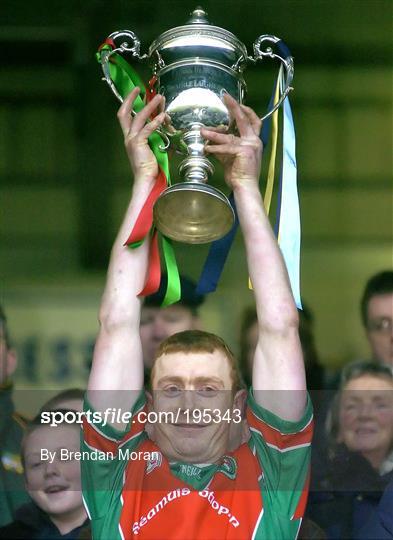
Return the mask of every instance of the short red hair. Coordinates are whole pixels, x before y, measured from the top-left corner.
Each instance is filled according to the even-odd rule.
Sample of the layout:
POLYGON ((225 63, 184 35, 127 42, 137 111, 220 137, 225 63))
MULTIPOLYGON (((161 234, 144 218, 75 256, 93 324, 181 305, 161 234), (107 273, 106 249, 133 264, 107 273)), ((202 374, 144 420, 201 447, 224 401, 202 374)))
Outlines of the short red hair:
POLYGON ((232 352, 223 339, 216 335, 211 333, 199 330, 187 330, 172 335, 163 341, 158 348, 154 360, 153 367, 151 372, 150 383, 152 383, 155 371, 155 363, 158 358, 166 354, 182 352, 187 353, 212 353, 216 351, 222 352, 228 360, 230 371, 230 376, 232 383, 232 390, 235 392, 242 388, 236 360, 232 352))

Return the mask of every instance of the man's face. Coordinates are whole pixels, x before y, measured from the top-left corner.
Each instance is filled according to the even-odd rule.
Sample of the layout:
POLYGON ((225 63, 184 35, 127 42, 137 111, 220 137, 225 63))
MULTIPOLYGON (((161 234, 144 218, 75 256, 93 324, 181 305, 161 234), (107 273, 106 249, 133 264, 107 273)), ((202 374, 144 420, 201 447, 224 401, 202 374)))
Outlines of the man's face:
POLYGON ((367 315, 367 335, 374 359, 381 363, 384 363, 393 366, 393 294, 389 293, 372 296, 368 304, 367 315))
POLYGON ((50 427, 46 426, 38 428, 31 433, 26 440, 24 453, 25 463, 25 477, 27 490, 34 501, 42 510, 51 516, 67 515, 78 511, 83 512, 83 507, 81 491, 80 462, 74 459, 66 460, 61 458, 61 449, 66 449, 75 452, 80 450, 79 431, 75 426, 66 426, 50 427), (54 453, 55 457, 52 463, 41 455, 42 448, 54 453))
POLYGON ((145 368, 151 368, 153 363, 158 346, 167 338, 176 333, 187 330, 191 330, 196 328, 198 319, 194 316, 189 308, 181 305, 174 305, 166 308, 152 307, 142 307, 140 330, 144 361, 145 368))
POLYGON ((166 354, 156 360, 153 383, 153 397, 152 408, 157 413, 162 411, 169 412, 168 422, 160 421, 154 424, 155 441, 166 457, 179 461, 194 463, 215 463, 225 452, 228 442, 230 424, 228 420, 234 406, 229 361, 223 352, 215 351, 211 353, 186 353, 182 352, 166 354), (226 412, 226 420, 222 420, 226 412))
POLYGON ((393 382, 383 378, 365 374, 348 382, 343 392, 340 403, 339 416, 339 442, 343 442, 349 450, 360 452, 376 466, 384 460, 391 450, 393 443, 393 382))

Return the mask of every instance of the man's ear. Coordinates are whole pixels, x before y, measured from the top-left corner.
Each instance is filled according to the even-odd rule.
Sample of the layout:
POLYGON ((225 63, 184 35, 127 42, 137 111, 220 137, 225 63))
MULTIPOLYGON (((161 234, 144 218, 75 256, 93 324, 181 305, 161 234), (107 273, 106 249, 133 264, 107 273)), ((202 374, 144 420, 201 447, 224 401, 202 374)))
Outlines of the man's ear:
POLYGON ((6 356, 6 377, 9 378, 12 376, 16 369, 17 365, 17 354, 15 350, 16 349, 8 349, 6 356))
MULTIPOLYGON (((147 422, 146 421, 145 425, 145 429, 146 433, 150 440, 154 441, 155 443, 155 433, 154 424, 147 422)), ((146 390, 145 393, 147 400, 147 407, 148 413, 153 410, 153 397, 151 392, 146 390)))
POLYGON ((237 392, 236 392, 233 403, 233 409, 239 409, 241 412, 243 417, 245 413, 246 404, 247 396, 247 390, 243 389, 242 389, 237 392))
POLYGON ((145 393, 147 401, 147 405, 148 411, 154 410, 153 409, 153 397, 151 392, 147 390, 145 390, 145 393))

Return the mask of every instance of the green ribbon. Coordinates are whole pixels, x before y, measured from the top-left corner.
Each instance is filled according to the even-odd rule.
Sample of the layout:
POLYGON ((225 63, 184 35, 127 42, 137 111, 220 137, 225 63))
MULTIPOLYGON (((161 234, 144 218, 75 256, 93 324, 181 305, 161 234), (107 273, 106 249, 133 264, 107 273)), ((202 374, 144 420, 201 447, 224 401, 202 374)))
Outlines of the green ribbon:
MULTIPOLYGON (((113 83, 123 99, 137 86, 141 89, 141 92, 136 98, 133 106, 136 113, 142 110, 145 105, 145 101, 146 91, 145 86, 139 76, 121 55, 113 53, 108 63, 110 76, 113 83)), ((168 277, 166 293, 162 305, 164 307, 172 304, 180 300, 181 294, 180 279, 173 246, 170 239, 161 234, 162 250, 168 277)), ((159 133, 153 132, 148 139, 150 147, 157 160, 159 166, 166 175, 167 185, 171 185, 168 155, 166 151, 159 148, 163 145, 163 141, 159 133)), ((100 49, 96 56, 99 63, 103 63, 103 57, 113 48, 108 44, 104 44, 100 49)), ((143 242, 143 240, 130 245, 134 249, 140 246, 143 242)))
POLYGON ((162 303, 162 307, 167 306, 177 301, 181 298, 181 289, 180 278, 176 261, 173 245, 170 239, 161 234, 162 246, 167 275, 167 290, 164 299, 162 303))

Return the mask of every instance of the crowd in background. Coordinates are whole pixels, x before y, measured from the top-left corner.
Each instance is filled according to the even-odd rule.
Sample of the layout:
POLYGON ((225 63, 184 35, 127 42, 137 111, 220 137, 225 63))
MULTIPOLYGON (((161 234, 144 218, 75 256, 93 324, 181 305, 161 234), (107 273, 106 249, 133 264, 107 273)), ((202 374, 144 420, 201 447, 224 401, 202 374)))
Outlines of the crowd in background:
MULTIPOLYGON (((337 373, 328 372, 322 362, 314 340, 314 317, 322 308, 304 306, 299 313, 299 330, 306 370, 307 383, 314 407, 315 425, 308 507, 299 538, 358 539, 393 539, 393 271, 389 270, 374 275, 367 281, 360 303, 361 319, 370 347, 362 359, 355 359, 337 373)), ((56 449, 63 447, 77 451, 79 447, 79 425, 63 425, 55 429, 42 423, 40 413, 32 421, 21 417, 14 409, 12 398, 12 377, 18 362, 10 338, 4 311, 0 311, 0 538, 50 539, 61 538, 90 538, 89 522, 82 500, 80 481, 80 463, 76 461, 42 461, 40 452, 41 448, 56 449)), ((182 300, 177 304, 161 309, 166 284, 164 278, 158 292, 148 298, 143 307, 140 330, 145 366, 145 382, 147 386, 156 349, 163 340, 176 332, 204 327, 197 311, 205 298, 195 293, 195 286, 189 279, 182 277, 182 300)), ((239 367, 245 388, 250 385, 253 354, 256 346, 257 322, 255 308, 249 307, 240 323, 240 346, 239 367)), ((83 390, 71 389, 61 393, 42 405, 41 411, 82 411, 83 390)), ((246 440, 246 428, 233 434, 231 446, 235 447, 246 440)))

